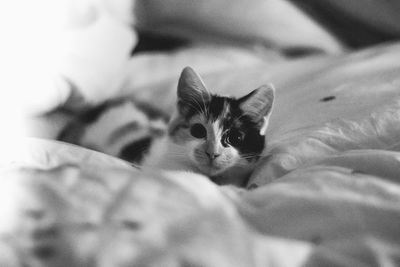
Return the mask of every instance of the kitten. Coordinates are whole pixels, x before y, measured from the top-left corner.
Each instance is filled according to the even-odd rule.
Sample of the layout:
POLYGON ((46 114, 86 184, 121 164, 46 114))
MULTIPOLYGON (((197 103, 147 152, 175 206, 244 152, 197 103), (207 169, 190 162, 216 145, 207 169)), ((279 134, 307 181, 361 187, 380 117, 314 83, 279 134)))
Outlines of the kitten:
POLYGON ((154 143, 143 165, 148 168, 158 168, 168 170, 177 170, 194 172, 203 174, 209 177, 218 184, 233 184, 239 186, 244 186, 255 164, 261 156, 266 144, 265 135, 272 109, 274 98, 274 88, 270 85, 264 85, 239 99, 211 94, 206 88, 200 77, 189 66, 182 71, 178 84, 177 93, 178 100, 176 110, 169 123, 167 135, 154 143))

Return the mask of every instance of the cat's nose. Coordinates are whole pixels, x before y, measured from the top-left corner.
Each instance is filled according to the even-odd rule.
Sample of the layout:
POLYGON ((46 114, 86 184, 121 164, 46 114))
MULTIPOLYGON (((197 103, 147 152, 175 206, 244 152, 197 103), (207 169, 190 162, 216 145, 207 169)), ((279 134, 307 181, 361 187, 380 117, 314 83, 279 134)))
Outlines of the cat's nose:
POLYGON ((205 152, 208 157, 212 160, 220 156, 220 154, 212 152, 211 153, 207 152, 205 152))

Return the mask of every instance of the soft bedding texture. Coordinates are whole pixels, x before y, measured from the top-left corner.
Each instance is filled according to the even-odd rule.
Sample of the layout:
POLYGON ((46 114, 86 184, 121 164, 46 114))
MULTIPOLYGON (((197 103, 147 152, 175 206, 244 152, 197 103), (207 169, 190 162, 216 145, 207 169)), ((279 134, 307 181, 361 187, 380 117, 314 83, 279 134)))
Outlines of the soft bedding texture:
MULTIPOLYGON (((13 266, 21 266, 26 260, 47 266, 61 260, 60 266, 89 266, 89 262, 96 262, 97 266, 181 266, 197 264, 202 266, 395 266, 399 263, 400 239, 400 188, 399 184, 400 162, 399 106, 398 45, 391 45, 333 58, 313 58, 288 64, 274 74, 263 74, 272 77, 280 90, 268 134, 269 154, 256 170, 249 184, 250 191, 238 191, 228 187, 219 188, 204 177, 179 173, 142 173, 127 164, 112 157, 74 146, 29 138, 2 157, 3 169, 2 179, 5 203, 16 203, 11 206, 3 205, 2 213, 8 215, 2 226, 2 261, 13 266), (51 224, 55 223, 57 231, 51 238, 33 234, 51 224), (289 79, 287 75, 297 64, 308 65, 289 79), (39 211, 45 213, 43 222, 33 216, 39 211), (55 246, 52 253, 43 253, 48 246, 55 246), (11 188, 24 194, 9 194, 11 188), (64 207, 54 209, 53 204, 64 207), (277 79, 284 73, 286 78, 277 79), (59 249, 65 246, 71 249, 59 249)), ((261 69, 257 68, 237 71, 242 76, 205 74, 205 82, 215 88, 224 88, 239 92, 245 83, 244 77, 256 84, 254 77, 263 78, 261 69)), ((164 84, 164 90, 175 90, 172 79, 164 84)), ((153 92, 157 96, 157 86, 153 92)))
POLYGON ((2 203, 0 211, 3 215, 0 232, 1 247, 0 260, 4 266, 23 266, 28 262, 44 266, 90 266, 94 262, 99 266, 183 266, 190 265, 213 266, 332 266, 395 266, 399 258, 400 189, 397 178, 390 175, 399 171, 399 152, 351 153, 341 159, 347 162, 347 167, 330 166, 327 160, 324 165, 300 168, 261 188, 239 194, 229 188, 219 188, 204 177, 192 174, 173 173, 163 174, 150 173, 144 174, 120 161, 100 153, 69 145, 34 139, 28 139, 6 159, 2 159, 2 203), (376 169, 372 175, 350 169, 363 161, 371 160, 383 170, 376 169))
MULTIPOLYGON (((196 69, 213 92, 237 96, 242 95, 264 83, 273 83, 276 88, 276 102, 267 133, 265 156, 255 170, 245 191, 230 187, 218 187, 205 177, 190 173, 153 171, 144 173, 122 160, 81 147, 54 141, 31 138, 15 140, 2 138, 0 192, 0 266, 202 266, 207 267, 222 266, 398 266, 400 262, 400 48, 398 41, 361 50, 333 55, 344 49, 338 40, 287 1, 255 1, 242 13, 237 0, 223 17, 206 11, 213 5, 228 5, 226 1, 185 1, 189 8, 197 8, 195 13, 185 13, 170 6, 181 1, 141 1, 136 11, 146 9, 151 19, 138 21, 138 29, 164 33, 170 31, 178 36, 193 39, 200 30, 212 39, 234 38, 232 43, 197 44, 167 52, 147 52, 128 57, 129 51, 136 42, 136 32, 129 30, 130 15, 114 1, 91 1, 97 15, 72 26, 69 37, 83 42, 84 56, 70 49, 71 61, 62 70, 63 83, 48 98, 26 99, 41 111, 78 98, 83 104, 124 97, 153 106, 168 114, 174 109, 177 79, 181 69, 188 65, 196 69), (264 7, 276 2, 275 8, 285 8, 294 14, 292 20, 284 20, 288 31, 283 35, 260 30, 267 22, 278 21, 280 16, 265 17, 252 14, 272 14, 264 7), (319 49, 328 53, 290 60, 281 51, 294 46, 319 49), (108 40, 105 48, 91 49, 90 43, 108 40), (290 35, 300 29, 311 31, 307 34, 290 35), (68 99, 68 91, 73 91, 78 94, 68 99), (166 5, 164 10, 153 9, 158 5, 166 5), (233 25, 242 25, 238 33, 233 25), (173 10, 179 13, 174 22, 173 10)), ((35 131, 32 135, 54 139, 70 118, 57 111, 39 115, 35 108, 35 131)), ((130 1, 118 1, 125 6, 130 6, 130 1)), ((77 12, 83 16, 94 13, 77 12)), ((97 131, 98 137, 106 132, 97 131)))
POLYGON ((260 44, 283 50, 298 47, 320 50, 332 53, 337 53, 343 50, 341 43, 333 36, 326 32, 324 28, 309 17, 301 10, 287 1, 277 0, 253 0, 244 6, 241 0, 150 0, 146 1, 138 1, 136 8, 137 24, 139 29, 166 35, 178 36, 198 41, 213 40, 218 42, 260 44), (276 29, 286 29, 280 32, 276 29))
POLYGON ((144 174, 122 162, 104 154, 65 144, 35 139, 26 139, 21 146, 17 146, 14 154, 1 161, 1 176, 2 204, 0 208, 3 218, 0 228, 0 263, 4 266, 25 266, 30 263, 36 266, 216 266, 264 266, 268 263, 285 266, 296 266, 306 259, 311 250, 311 246, 305 242, 296 241, 288 242, 284 239, 259 235, 241 219, 233 203, 219 191, 218 187, 203 177, 193 174, 183 174, 173 173, 166 175, 154 173, 144 174), (293 252, 290 260, 281 258, 289 250, 293 252))
MULTIPOLYGON (((277 89, 275 106, 267 133, 267 149, 264 154, 269 155, 258 168, 252 178, 252 182, 259 185, 267 183, 304 164, 309 164, 350 150, 365 149, 398 150, 399 135, 400 65, 398 59, 400 55, 400 46, 396 44, 389 44, 335 57, 313 57, 289 62, 280 60, 275 60, 273 67, 264 61, 242 66, 238 64, 232 67, 216 71, 207 69, 203 71, 203 77, 207 86, 216 93, 240 96, 266 82, 272 82, 277 89)), ((149 103, 153 101, 157 103, 157 107, 169 112, 174 109, 177 73, 173 78, 158 81, 153 79, 148 86, 135 86, 134 80, 126 87, 135 98, 149 103)), ((183 56, 180 61, 173 61, 174 57, 157 61, 179 66, 189 64, 183 56)), ((136 66, 133 59, 131 65, 134 73, 140 73, 142 78, 148 76, 146 70, 136 66)), ((151 61, 155 59, 148 55, 147 61, 151 61)), ((164 71, 160 76, 168 76, 164 71)), ((202 70, 202 65, 198 64, 199 69, 202 70)), ((144 56, 141 60, 146 60, 144 56)))

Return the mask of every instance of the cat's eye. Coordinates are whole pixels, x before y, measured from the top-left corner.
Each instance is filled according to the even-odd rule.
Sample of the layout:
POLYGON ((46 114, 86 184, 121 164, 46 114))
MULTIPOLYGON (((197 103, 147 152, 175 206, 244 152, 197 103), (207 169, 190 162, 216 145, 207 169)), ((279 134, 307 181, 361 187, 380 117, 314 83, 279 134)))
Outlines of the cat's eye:
POLYGON ((235 146, 240 145, 243 141, 244 136, 242 135, 244 134, 239 131, 235 130, 232 130, 228 132, 226 139, 227 143, 232 145, 235 146))
POLYGON ((190 127, 190 132, 193 137, 198 138, 205 138, 207 134, 207 130, 206 129, 202 124, 198 123, 195 124, 190 127))

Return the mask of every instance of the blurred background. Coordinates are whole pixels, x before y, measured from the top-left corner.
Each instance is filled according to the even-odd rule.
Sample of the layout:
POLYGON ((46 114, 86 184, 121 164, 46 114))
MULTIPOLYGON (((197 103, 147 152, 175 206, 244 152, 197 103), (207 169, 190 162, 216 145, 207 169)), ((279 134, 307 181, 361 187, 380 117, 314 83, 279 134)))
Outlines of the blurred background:
MULTIPOLYGON (((1 2, 2 47, 1 108, 1 119, 7 123, 7 129, 2 133, 12 137, 17 134, 46 136, 52 139, 65 123, 62 117, 55 118, 47 115, 61 107, 74 111, 114 98, 127 96, 152 102, 152 97, 159 94, 161 89, 153 90, 148 88, 165 87, 166 80, 175 81, 183 67, 189 64, 206 77, 210 73, 217 75, 222 72, 237 75, 237 71, 263 64, 263 72, 274 72, 277 68, 288 75, 295 75, 299 70, 313 66, 309 63, 288 71, 282 68, 282 64, 315 57, 332 58, 386 42, 394 42, 400 37, 400 5, 399 1, 355 0, 298 1, 293 0, 120 0, 10 0, 1 2)), ((166 113, 171 110, 173 93, 164 93, 163 98, 157 103, 166 113)), ((250 75, 243 79, 251 79, 250 75)), ((230 92, 225 89, 220 92, 230 92)), ((232 88, 233 95, 236 89, 232 88)))

